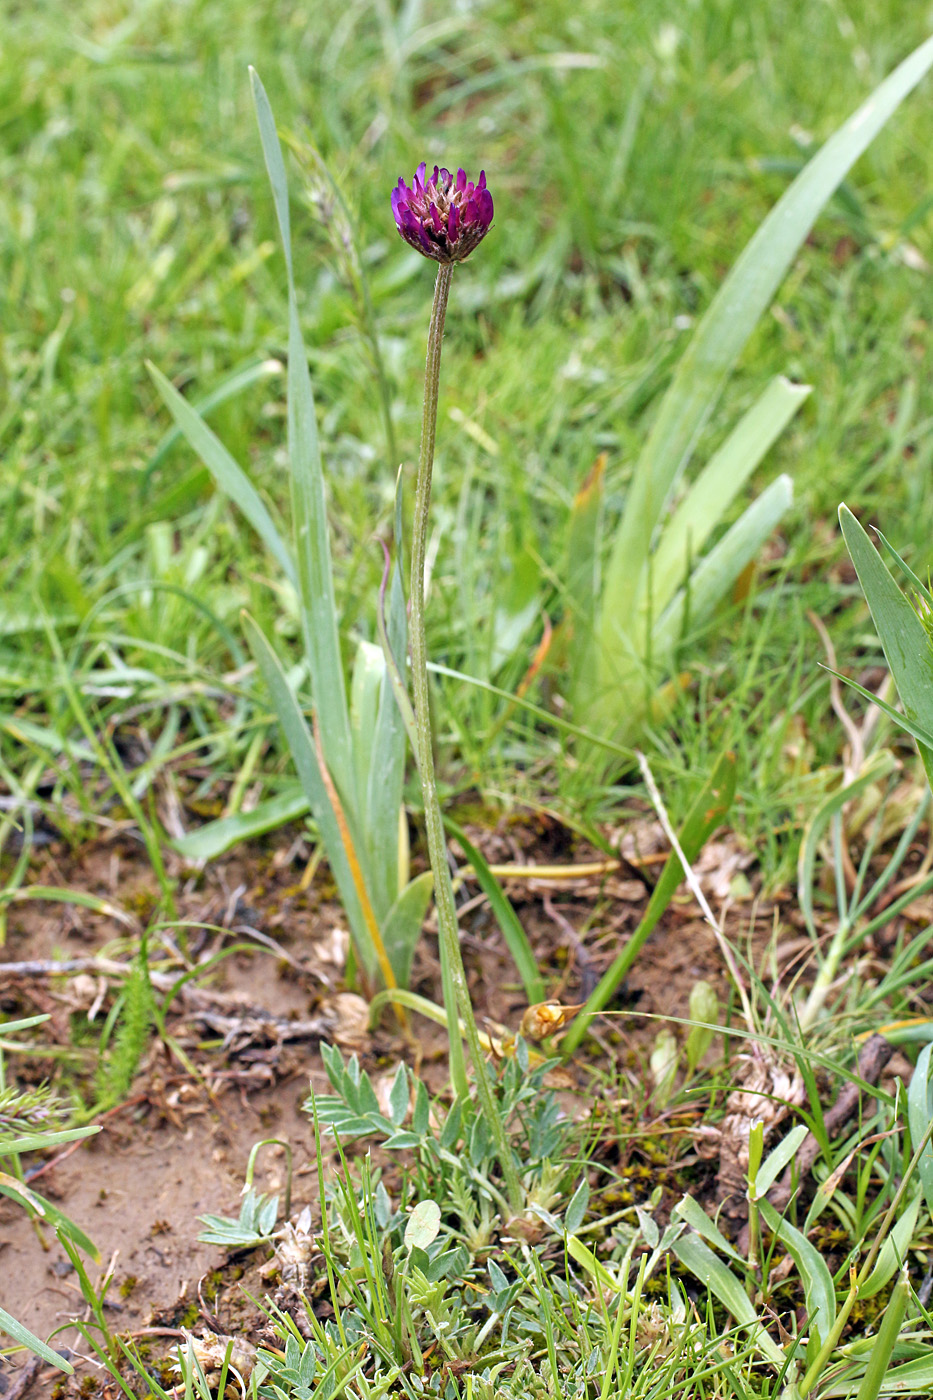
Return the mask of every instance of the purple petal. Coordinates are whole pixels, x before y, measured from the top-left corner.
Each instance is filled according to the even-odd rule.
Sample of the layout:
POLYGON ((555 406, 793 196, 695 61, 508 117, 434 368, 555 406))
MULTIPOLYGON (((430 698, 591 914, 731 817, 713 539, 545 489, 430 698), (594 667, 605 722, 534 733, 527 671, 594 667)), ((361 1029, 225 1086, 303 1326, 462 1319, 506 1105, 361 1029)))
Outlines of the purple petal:
POLYGON ((456 187, 457 192, 462 194, 465 190, 466 186, 466 177, 465 172, 462 168, 457 170, 456 187))
POLYGON ((494 206, 493 199, 490 192, 484 188, 477 192, 476 203, 479 218, 484 225, 488 227, 492 220, 494 212, 494 206))
POLYGON ((452 243, 456 240, 459 226, 459 213, 456 205, 452 204, 449 211, 448 217, 447 230, 449 239, 452 243))

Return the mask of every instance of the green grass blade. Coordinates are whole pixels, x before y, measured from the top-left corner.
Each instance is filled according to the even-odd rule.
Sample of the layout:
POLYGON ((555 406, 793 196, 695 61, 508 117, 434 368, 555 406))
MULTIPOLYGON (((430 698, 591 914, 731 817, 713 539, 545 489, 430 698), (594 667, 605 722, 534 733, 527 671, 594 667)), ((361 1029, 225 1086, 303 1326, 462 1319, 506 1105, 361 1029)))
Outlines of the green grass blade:
POLYGON ((593 628, 600 586, 601 528, 605 490, 606 454, 600 454, 574 498, 570 513, 565 571, 567 600, 565 613, 573 634, 573 645, 570 650, 577 681, 585 674, 593 641, 593 628))
POLYGON ((159 393, 169 410, 179 430, 210 472, 216 484, 238 507, 274 557, 293 586, 298 587, 298 579, 294 563, 266 507, 248 478, 218 438, 195 410, 155 365, 147 361, 147 368, 159 393))
MULTIPOLYGON (((925 729, 933 733, 933 646, 920 618, 897 584, 869 537, 851 512, 843 503, 839 508, 839 519, 844 539, 867 601, 899 695, 907 713, 925 729)), ((933 752, 923 744, 918 745, 928 779, 933 787, 933 752)))
MULTIPOLYGON (((908 1091, 908 1115, 911 1138, 915 1151, 918 1144, 925 1140, 933 1114, 933 1086, 930 1082, 931 1058, 933 1054, 933 1045, 927 1044, 919 1054, 908 1091)), ((928 1140, 918 1162, 918 1173, 928 1208, 933 1215, 933 1142, 928 1140)))
MULTIPOLYGON (((369 760, 360 782, 360 805, 366 816, 366 830, 369 846, 374 905, 381 919, 401 892, 403 881, 400 875, 399 844, 399 825, 402 808, 407 740, 406 730, 395 696, 387 662, 381 646, 373 646, 377 660, 376 702, 369 760)), ((387 623, 392 656, 405 656, 407 652, 404 600, 393 579, 387 623)))
POLYGON ((860 695, 868 702, 876 706, 893 723, 916 739, 919 747, 926 745, 933 750, 933 731, 928 730, 914 720, 899 711, 878 695, 846 675, 826 666, 827 673, 846 685, 860 695))
POLYGON ((802 1232, 781 1217, 768 1200, 764 1199, 759 1202, 759 1208, 767 1225, 780 1240, 796 1264, 803 1282, 809 1328, 818 1335, 817 1348, 827 1339, 835 1321, 835 1292, 832 1278, 823 1257, 802 1232))
POLYGON ((858 1390, 856 1400, 877 1400, 890 1367, 891 1361, 910 1298, 911 1292, 906 1266, 903 1266, 883 1315, 870 1355, 867 1368, 858 1390))
POLYGON ((288 360, 288 443, 296 553, 304 640, 312 674, 313 697, 320 724, 324 751, 330 772, 343 800, 356 816, 357 804, 352 779, 350 730, 347 698, 340 650, 323 477, 312 388, 298 312, 293 266, 286 171, 273 115, 263 87, 254 69, 249 70, 265 162, 271 185, 287 270, 289 315, 288 360))
POLYGON ((873 1269, 865 1280, 859 1282, 859 1298, 863 1300, 873 1297, 885 1287, 905 1260, 912 1243, 923 1199, 922 1193, 918 1192, 904 1204, 903 1211, 882 1244, 873 1269))
MULTIPOLYGON (((209 394, 190 404, 192 411, 202 420, 215 408, 240 394, 257 382, 281 373, 284 367, 277 359, 264 359, 236 370, 222 380, 209 394)), ((151 475, 177 441, 183 431, 178 424, 164 434, 147 463, 143 476, 143 485, 148 488, 151 475)))
MULTIPOLYGON (((684 875, 678 856, 673 851, 665 864, 641 922, 629 941, 607 970, 560 1045, 562 1053, 567 1056, 575 1050, 584 1036, 591 1020, 605 1008, 672 899, 684 875)), ((720 758, 689 811, 678 837, 684 855, 688 862, 695 860, 712 831, 723 821, 734 796, 736 776, 734 755, 727 751, 720 758)))
POLYGON ((719 1259, 697 1235, 687 1234, 673 1241, 670 1247, 679 1262, 713 1293, 735 1320, 747 1328, 760 1352, 777 1366, 783 1367, 786 1357, 762 1326, 751 1303, 740 1282, 723 1261, 719 1259))
POLYGON ((73 1368, 69 1362, 59 1355, 28 1329, 0 1307, 0 1330, 10 1336, 17 1344, 30 1350, 48 1364, 69 1375, 73 1375, 73 1368))
POLYGON ((821 148, 787 190, 752 237, 701 320, 675 374, 638 463, 608 567, 599 627, 601 647, 611 659, 618 652, 618 638, 632 616, 634 602, 641 588, 654 530, 660 521, 672 489, 714 407, 728 375, 825 204, 901 102, 933 65, 933 41, 931 37, 901 63, 821 148))
MULTIPOLYGON (((790 477, 785 474, 779 477, 752 503, 715 546, 698 564, 691 577, 689 587, 689 621, 691 625, 705 621, 717 603, 730 589, 746 566, 755 559, 764 543, 792 503, 793 489, 790 477)), ((659 620, 653 635, 653 653, 659 658, 665 657, 673 647, 687 622, 687 593, 682 589, 659 620)), ((625 703, 624 697, 620 697, 620 705, 625 703)))
POLYGON ((874 754, 860 775, 850 783, 832 793, 819 804, 806 825, 798 856, 798 903, 805 920, 808 931, 815 942, 819 941, 814 912, 815 867, 820 845, 832 818, 867 786, 884 778, 894 768, 894 759, 886 751, 874 754))
POLYGON ((661 613, 679 587, 683 586, 689 569, 699 558, 707 540, 753 472, 811 392, 809 386, 795 384, 778 375, 737 425, 697 478, 664 528, 652 561, 652 603, 657 614, 661 613))
POLYGON ((308 797, 299 784, 291 785, 277 796, 259 804, 249 812, 219 818, 208 823, 171 844, 185 859, 194 862, 214 859, 236 844, 253 839, 305 815, 310 809, 308 797))
POLYGON ((251 617, 244 613, 243 620, 249 645, 266 682, 302 787, 318 825, 326 853, 349 921, 357 955, 368 976, 374 979, 377 969, 376 953, 365 920, 337 819, 320 771, 314 742, 301 709, 290 687, 278 658, 262 631, 251 617))
POLYGON ((745 1267, 746 1262, 731 1244, 727 1241, 713 1221, 708 1217, 700 1204, 687 1193, 676 1205, 673 1213, 683 1220, 697 1233, 718 1249, 740 1267, 745 1267))
POLYGON ((382 924, 382 935, 385 948, 399 987, 404 988, 409 984, 414 951, 422 933, 423 924, 431 898, 433 879, 431 872, 426 871, 411 881, 395 900, 382 924))
POLYGON ((476 879, 487 899, 521 977, 529 1005, 537 1004, 545 999, 546 991, 530 942, 512 906, 480 851, 472 844, 459 825, 445 817, 445 828, 461 847, 474 872, 476 879))
POLYGON ((0 1139, 0 1154, 5 1155, 43 1150, 58 1145, 92 1136, 101 1130, 99 1125, 50 1132, 30 1134, 7 1140, 0 1139))

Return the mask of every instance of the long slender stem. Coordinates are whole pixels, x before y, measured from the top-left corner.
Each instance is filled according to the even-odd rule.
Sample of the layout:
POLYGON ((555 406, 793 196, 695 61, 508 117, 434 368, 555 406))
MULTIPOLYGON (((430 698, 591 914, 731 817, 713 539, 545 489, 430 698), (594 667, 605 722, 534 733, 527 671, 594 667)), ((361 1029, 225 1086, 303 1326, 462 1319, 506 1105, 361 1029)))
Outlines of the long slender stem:
POLYGON ((523 1206, 523 1191, 507 1134, 490 1082, 469 994, 460 947, 458 923, 436 780, 432 741, 425 627, 424 569, 428 533, 442 343, 453 264, 439 264, 427 346, 422 434, 416 490, 412 545, 410 637, 416 736, 416 757, 421 779, 429 857, 433 873, 440 945, 444 996, 450 1037, 451 1074, 457 1094, 466 1097, 468 1090, 458 1018, 462 1021, 471 1057, 481 1110, 495 1142, 511 1208, 517 1214, 523 1206))

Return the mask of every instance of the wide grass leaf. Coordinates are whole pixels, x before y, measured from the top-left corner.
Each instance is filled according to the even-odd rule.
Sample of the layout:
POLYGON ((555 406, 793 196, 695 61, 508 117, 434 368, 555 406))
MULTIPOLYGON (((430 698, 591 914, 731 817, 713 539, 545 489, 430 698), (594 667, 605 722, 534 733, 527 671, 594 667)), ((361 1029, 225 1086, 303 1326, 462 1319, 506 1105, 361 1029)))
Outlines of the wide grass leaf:
POLYGON ((786 191, 753 236, 703 316, 668 388, 636 469, 607 570, 599 627, 600 652, 613 671, 615 662, 629 650, 624 642, 643 583, 654 532, 668 503, 673 488, 715 406, 729 374, 825 204, 897 108, 933 65, 933 41, 930 37, 902 62, 823 146, 786 191))
POLYGON ((309 799, 299 784, 293 784, 275 797, 260 803, 249 812, 242 812, 214 820, 170 844, 188 861, 207 861, 215 858, 236 844, 254 839, 289 822, 301 819, 310 809, 309 799))
POLYGON ((793 489, 790 477, 785 474, 778 477, 745 511, 710 552, 699 563, 690 578, 689 589, 680 591, 658 623, 653 635, 653 651, 662 658, 674 646, 688 622, 702 623, 747 567, 758 555, 763 545, 792 503, 793 489))
POLYGON ((652 561, 652 603, 658 614, 662 611, 697 560, 709 537, 755 469, 811 392, 810 386, 792 383, 783 376, 777 376, 743 417, 691 486, 685 497, 664 528, 652 561))
POLYGON ((430 871, 426 871, 411 881, 399 895, 389 910, 382 924, 382 935, 385 948, 399 987, 408 987, 414 951, 421 936, 424 921, 430 901, 433 885, 433 877, 430 871))

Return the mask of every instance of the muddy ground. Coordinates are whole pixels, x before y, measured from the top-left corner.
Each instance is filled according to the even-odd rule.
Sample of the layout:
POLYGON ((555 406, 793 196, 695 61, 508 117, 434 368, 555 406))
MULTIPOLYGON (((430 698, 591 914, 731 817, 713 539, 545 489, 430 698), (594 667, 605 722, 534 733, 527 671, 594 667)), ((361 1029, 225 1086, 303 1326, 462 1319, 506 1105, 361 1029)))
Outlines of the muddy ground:
MULTIPOLYGON (((201 964, 237 946, 174 998, 165 1025, 179 1050, 153 1039, 124 1100, 103 1116, 100 1135, 32 1163, 32 1184, 89 1233, 114 1276, 107 1307, 114 1330, 169 1346, 183 1325, 199 1329, 242 1316, 240 1269, 219 1273, 225 1253, 197 1241, 199 1214, 236 1215, 250 1149, 260 1138, 285 1138, 294 1154, 292 1211, 317 1197, 315 1147, 309 1119, 301 1110, 309 1088, 326 1084, 318 1049, 322 1038, 359 1052, 374 1075, 389 1071, 406 1049, 390 1016, 371 1034, 362 1000, 342 987, 347 938, 325 869, 303 889, 309 851, 298 830, 281 832, 198 873, 176 868, 178 919, 192 922, 186 931, 150 928, 151 957, 177 973, 182 936, 188 964, 201 964)), ((140 846, 124 831, 74 852, 53 840, 33 860, 28 883, 84 891, 111 901, 129 923, 67 904, 23 899, 10 906, 6 942, 0 951, 0 1015, 13 1018, 47 1011, 52 1019, 31 1036, 38 1055, 7 1057, 8 1072, 30 1082, 47 1077, 64 1092, 74 1083, 93 1102, 98 1030, 122 983, 113 965, 127 960, 156 901, 157 887, 140 846), (48 975, 53 959, 71 966, 64 975, 48 975)), ((567 1003, 581 1000, 637 924, 663 857, 663 837, 647 816, 614 836, 622 858, 610 869, 569 879, 522 877, 505 882, 555 997, 567 1003)), ((565 1086, 571 1098, 614 1061, 634 1101, 644 1101, 657 1016, 687 1017, 690 989, 703 977, 728 1001, 729 988, 713 934, 686 894, 672 906, 637 961, 586 1057, 571 1067, 565 1086)), ((0 1304, 43 1338, 85 1311, 73 1272, 55 1238, 38 1232, 21 1211, 0 1196, 0 1304)), ((756 961, 767 947, 786 964, 802 944, 791 904, 783 906, 775 938, 775 905, 755 899, 752 860, 731 837, 709 843, 701 864, 702 880, 717 909, 727 905, 732 940, 756 961)), ((460 888, 462 936, 480 1023, 517 1030, 526 1003, 498 930, 474 884, 460 888)), ((492 862, 574 867, 606 859, 554 823, 538 823, 474 834, 492 862)), ((444 1045, 434 1026, 421 1022, 415 1028, 421 1042, 423 1075, 440 1091, 445 1077, 444 1045)), ((439 1000, 436 940, 430 925, 416 958, 414 988, 439 1000)), ((284 1190, 285 1150, 272 1145, 261 1153, 255 1184, 262 1191, 284 1190)), ((13 1395, 25 1380, 22 1355, 0 1365, 0 1395, 13 1395)), ((30 1375, 28 1396, 51 1395, 56 1375, 45 1370, 30 1375)), ((73 1328, 59 1333, 53 1345, 87 1352, 73 1328)))

